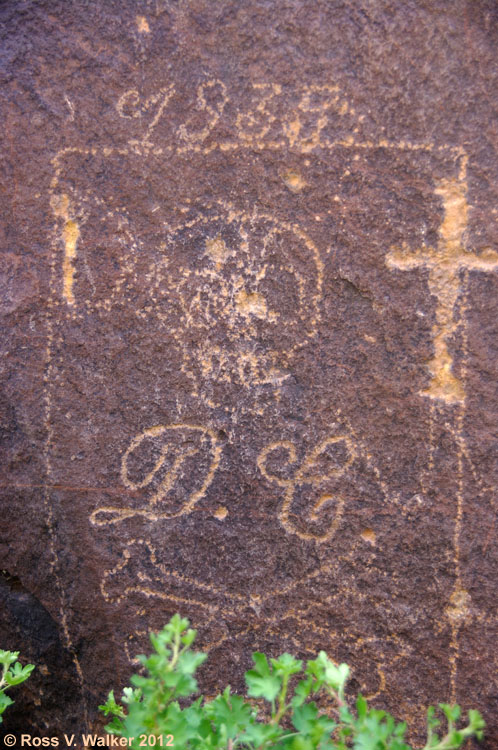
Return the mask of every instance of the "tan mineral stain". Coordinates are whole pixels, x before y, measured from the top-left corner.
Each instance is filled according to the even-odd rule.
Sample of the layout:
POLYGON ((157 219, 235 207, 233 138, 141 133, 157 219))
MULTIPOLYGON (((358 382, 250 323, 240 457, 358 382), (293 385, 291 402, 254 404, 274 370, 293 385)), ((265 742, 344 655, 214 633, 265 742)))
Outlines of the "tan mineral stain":
POLYGON ((63 232, 65 247, 65 255, 63 265, 63 295, 69 304, 74 304, 73 286, 74 278, 74 260, 76 256, 76 248, 79 235, 79 228, 77 222, 70 220, 65 223, 63 232))
POLYGON ((217 236, 216 238, 207 240, 205 244, 205 249, 206 253, 217 265, 219 268, 227 260, 231 253, 224 240, 217 236))
POLYGON ((62 236, 64 241, 63 276, 63 296, 68 304, 73 305, 75 301, 73 291, 74 275, 75 271, 74 266, 74 261, 76 257, 76 250, 80 232, 77 221, 71 218, 70 202, 67 195, 52 196, 51 206, 55 216, 63 221, 62 236))
POLYGON ((301 129, 301 123, 298 117, 291 122, 289 122, 284 124, 284 132, 289 141, 289 146, 293 147, 297 140, 299 136, 301 129))
POLYGON ((458 179, 445 179, 438 182, 435 192, 442 198, 444 213, 443 220, 439 230, 439 241, 436 248, 424 247, 414 252, 405 246, 401 249, 394 249, 386 256, 386 262, 389 267, 404 270, 409 270, 420 267, 428 269, 429 274, 428 279, 429 291, 437 298, 436 321, 433 327, 434 357, 428 364, 432 376, 429 388, 420 394, 449 403, 460 403, 465 401, 465 393, 463 383, 453 374, 453 359, 447 346, 457 331, 459 323, 454 316, 457 299, 461 291, 460 274, 462 270, 492 271, 498 269, 498 253, 488 248, 477 255, 466 250, 464 244, 464 236, 467 226, 468 211, 466 179, 458 179))
POLYGON ((213 515, 219 520, 223 520, 227 517, 228 513, 228 511, 225 506, 220 506, 214 511, 213 515))
POLYGON ((238 292, 235 299, 238 311, 246 317, 253 315, 264 320, 267 316, 267 306, 264 297, 260 294, 255 292, 253 293, 248 293, 243 290, 238 292))
POLYGON ((472 615, 470 606, 471 604, 471 598, 468 592, 461 587, 457 586, 451 595, 448 607, 446 609, 446 615, 452 624, 461 624, 471 619, 472 615))
POLYGON ((150 33, 150 28, 147 19, 143 16, 136 16, 136 24, 139 32, 142 33, 150 33))
POLYGON ((373 546, 375 545, 376 541, 376 535, 374 531, 370 528, 367 528, 362 531, 360 535, 365 542, 367 542, 373 546))
POLYGON ((300 192, 307 184, 302 177, 300 173, 294 170, 288 170, 283 176, 283 180, 287 187, 293 192, 300 192))

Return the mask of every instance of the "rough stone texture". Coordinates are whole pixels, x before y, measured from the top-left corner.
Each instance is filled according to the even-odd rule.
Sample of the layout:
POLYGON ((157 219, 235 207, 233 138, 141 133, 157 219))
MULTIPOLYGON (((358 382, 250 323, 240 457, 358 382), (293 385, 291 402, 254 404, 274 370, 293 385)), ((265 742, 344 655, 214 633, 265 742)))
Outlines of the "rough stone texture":
POLYGON ((388 0, 324 1, 11 0, 0 5, 2 134, 1 269, 1 452, 3 517, 0 542, 2 643, 38 663, 37 673, 18 693, 3 728, 45 736, 99 726, 95 708, 109 689, 126 683, 148 628, 158 628, 178 609, 193 621, 211 657, 202 672, 202 689, 209 695, 228 682, 238 689, 255 648, 275 654, 287 649, 306 658, 321 648, 355 668, 352 686, 411 723, 412 739, 420 738, 425 707, 441 699, 482 710, 489 726, 485 748, 498 747, 496 492, 498 264, 496 120, 498 10, 493 0, 394 2, 388 0))

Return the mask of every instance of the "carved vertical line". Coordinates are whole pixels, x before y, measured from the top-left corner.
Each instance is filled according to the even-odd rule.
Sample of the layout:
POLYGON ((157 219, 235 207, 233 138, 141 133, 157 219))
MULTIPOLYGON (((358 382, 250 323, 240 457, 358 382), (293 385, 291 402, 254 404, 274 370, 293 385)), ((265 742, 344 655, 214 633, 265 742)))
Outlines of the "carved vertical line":
MULTIPOLYGON (((51 451, 54 440, 54 434, 51 422, 52 414, 52 402, 54 379, 56 375, 53 357, 55 333, 54 310, 58 305, 56 287, 58 274, 57 267, 59 238, 58 233, 58 220, 57 211, 54 211, 54 225, 50 242, 51 246, 46 321, 47 327, 47 341, 45 351, 45 363, 43 383, 43 391, 45 442, 44 447, 45 483, 43 493, 44 510, 47 523, 51 561, 51 568, 54 577, 59 603, 59 615, 62 631, 64 644, 71 656, 76 672, 82 700, 84 724, 88 732, 88 710, 84 687, 84 679, 82 669, 73 645, 66 613, 64 588, 59 573, 59 561, 56 548, 56 533, 54 527, 54 517, 51 493, 52 474, 51 451)), ((54 174, 50 188, 50 195, 52 207, 59 175, 61 169, 59 152, 53 160, 54 174)))
MULTIPOLYGON (((455 420, 455 436, 457 447, 457 473, 458 477, 456 510, 453 542, 454 552, 455 582, 447 612, 451 627, 450 684, 450 698, 452 703, 457 703, 457 684, 458 664, 460 647, 459 640, 459 631, 468 614, 468 607, 469 596, 462 584, 461 553, 460 547, 463 523, 464 497, 464 461, 468 454, 464 432, 466 409, 466 399, 458 405, 455 420)), ((466 392, 468 341, 466 312, 468 303, 468 269, 463 269, 463 292, 460 313, 462 360, 460 371, 460 379, 466 392)), ((462 166, 464 180, 466 162, 462 166)))

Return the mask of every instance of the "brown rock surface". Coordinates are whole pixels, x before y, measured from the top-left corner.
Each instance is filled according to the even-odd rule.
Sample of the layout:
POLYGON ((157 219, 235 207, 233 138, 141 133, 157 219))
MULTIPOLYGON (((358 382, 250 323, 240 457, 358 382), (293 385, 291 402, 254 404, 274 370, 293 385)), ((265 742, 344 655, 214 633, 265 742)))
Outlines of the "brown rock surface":
POLYGON ((19 690, 3 727, 42 736, 96 727, 96 708, 110 688, 126 683, 148 628, 158 628, 178 609, 193 621, 210 658, 202 673, 202 689, 209 695, 229 682, 239 689, 253 649, 309 656, 321 648, 354 668, 353 686, 410 723, 413 739, 419 737, 426 706, 441 699, 481 709, 489 725, 485 749, 498 747, 496 488, 497 484, 498 168, 496 141, 498 10, 491 0, 444 2, 291 0, 283 2, 177 0, 12 0, 1 5, 2 169, 0 302, 2 390, 0 396, 3 518, 0 539, 2 648, 16 648, 39 665, 36 675, 19 690))

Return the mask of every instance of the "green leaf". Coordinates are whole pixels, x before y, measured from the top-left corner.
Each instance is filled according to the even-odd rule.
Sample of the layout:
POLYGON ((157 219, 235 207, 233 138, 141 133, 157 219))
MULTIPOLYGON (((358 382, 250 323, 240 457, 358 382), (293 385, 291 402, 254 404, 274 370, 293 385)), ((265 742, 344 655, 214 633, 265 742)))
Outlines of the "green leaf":
POLYGON ((133 689, 129 687, 125 687, 123 691, 122 699, 123 703, 129 704, 133 702, 139 701, 141 697, 141 693, 140 689, 133 689))
POLYGON ((174 635, 179 636, 185 631, 189 628, 190 623, 187 618, 182 618, 178 613, 173 616, 168 624, 162 630, 159 635, 163 638, 167 639, 174 635))
POLYGON ((449 747, 454 746, 458 748, 463 742, 465 738, 465 737, 462 732, 455 730, 453 730, 450 734, 449 747))
POLYGON ((122 724, 119 719, 115 717, 109 724, 105 725, 104 730, 109 734, 113 734, 118 736, 122 736, 122 724))
POLYGON ((26 680, 34 669, 34 665, 29 664, 22 668, 21 663, 17 662, 5 673, 5 680, 8 685, 11 686, 19 684, 26 680))
POLYGON ((406 722, 401 722, 396 725, 396 727, 394 731, 394 735, 399 737, 403 737, 406 731, 407 727, 407 726, 406 722))
POLYGON ((240 735, 241 742, 251 744, 257 748, 261 746, 265 747, 265 743, 275 742, 283 735, 283 730, 277 725, 271 725, 255 722, 248 726, 246 730, 240 735))
POLYGON ((364 697, 360 694, 357 699, 356 704, 357 713, 358 719, 362 719, 366 717, 368 709, 368 704, 364 697))
POLYGON ((200 697, 189 707, 184 710, 185 718, 187 722, 191 727, 195 729, 199 727, 204 717, 204 711, 202 707, 202 698, 200 697))
POLYGON ((194 629, 189 629, 185 634, 181 636, 181 640, 182 644, 188 647, 189 646, 193 643, 196 637, 197 633, 198 632, 194 629))
POLYGON ((0 650, 0 663, 4 666, 8 667, 12 664, 18 659, 19 655, 19 651, 13 652, 4 650, 0 650))
POLYGON ((302 661, 296 659, 291 655, 287 653, 284 653, 276 659, 270 659, 271 663, 276 673, 287 677, 300 672, 302 668, 302 661))
MULTIPOLYGON (((406 723, 398 723, 385 711, 368 707, 366 699, 360 694, 356 699, 356 716, 347 705, 344 690, 349 674, 349 667, 345 664, 335 664, 324 651, 306 665, 305 678, 297 682, 290 705, 286 695, 288 680, 302 671, 302 662, 287 653, 269 660, 263 653, 253 653, 253 667, 245 676, 249 696, 271 702, 271 721, 257 721, 257 711, 240 696, 232 693, 229 686, 213 700, 205 703, 202 698, 179 703, 177 699, 190 697, 197 690, 196 671, 207 655, 190 650, 197 632, 188 629, 189 621, 177 615, 159 632, 151 636, 153 654, 140 657, 145 673, 131 677, 132 687, 125 688, 121 705, 115 700, 112 691, 101 710, 114 718, 105 730, 124 737, 134 737, 132 749, 138 748, 140 735, 157 736, 174 735, 175 745, 183 750, 226 750, 231 747, 241 750, 411 750, 404 740, 406 723), (339 713, 339 724, 330 718, 309 698, 322 690, 332 698, 332 708, 339 713), (293 730, 289 729, 286 717, 290 707, 293 730), (282 716, 284 727, 278 725, 282 716)), ((485 725, 479 711, 469 710, 467 727, 457 730, 454 723, 460 719, 460 707, 443 703, 438 706, 447 719, 449 728, 445 740, 440 740, 434 730, 440 725, 434 706, 427 710, 428 738, 425 750, 457 750, 469 736, 481 737, 485 725)), ((25 679, 32 664, 24 668, 14 660, 9 680, 25 679)), ((12 701, 0 689, 0 715, 12 701)), ((9 661, 13 652, 0 652, 9 661)))
POLYGON ((310 694, 311 694, 313 681, 310 677, 305 680, 301 680, 297 685, 294 692, 294 695, 291 701, 291 706, 295 708, 303 704, 310 694))
POLYGON ((250 705, 245 703, 243 697, 230 694, 230 687, 228 686, 222 695, 217 696, 213 701, 205 705, 205 713, 217 726, 224 725, 226 728, 227 738, 233 738, 251 722, 252 713, 252 709, 250 705))
POLYGON ((470 709, 468 713, 468 719, 470 727, 476 734, 477 738, 480 739, 482 738, 482 730, 485 730, 486 724, 482 716, 479 711, 474 709, 470 709))
POLYGON ((479 711, 472 709, 468 713, 468 726, 462 731, 465 737, 465 738, 475 736, 477 740, 482 740, 484 734, 483 729, 484 731, 486 725, 479 711))
POLYGON ((252 657, 255 664, 255 669, 246 672, 245 679, 248 689, 248 695, 252 697, 262 697, 271 702, 275 699, 279 692, 281 687, 281 678, 271 671, 265 655, 255 651, 252 657))
POLYGON ((1 716, 8 706, 12 705, 13 701, 5 692, 7 688, 17 685, 25 681, 30 675, 36 666, 29 664, 23 667, 17 660, 19 653, 6 650, 0 650, 0 663, 2 667, 0 671, 2 682, 2 686, 0 689, 0 724, 3 721, 1 716))
POLYGON ((427 710, 427 725, 430 729, 434 729, 438 727, 440 723, 439 719, 435 715, 436 710, 434 706, 429 706, 427 710))
POLYGON ((318 714, 318 709, 316 703, 313 702, 307 703, 295 709, 292 716, 292 723, 295 728, 304 734, 310 734, 315 724, 318 714))
POLYGON ((347 707, 342 705, 339 709, 339 715, 341 722, 345 723, 346 724, 352 724, 354 721, 354 717, 347 707))
POLYGON ((114 692, 111 690, 108 695, 106 703, 102 705, 99 705, 99 709, 107 716, 110 714, 118 717, 123 718, 125 715, 124 709, 116 702, 114 696, 114 692))
POLYGON ((144 687, 148 685, 149 681, 148 678, 145 677, 141 675, 133 675, 130 681, 138 688, 144 687))
POLYGON ((9 696, 2 692, 0 692, 0 714, 4 712, 6 708, 14 703, 14 702, 9 696))
POLYGON ((443 703, 440 703, 439 706, 443 712, 447 720, 452 723, 456 722, 460 718, 461 712, 460 706, 456 705, 452 705, 443 703))
POLYGON ((288 746, 292 748, 292 750, 315 750, 316 744, 308 737, 298 736, 293 738, 288 746))
POLYGON ((317 680, 319 684, 325 684, 337 691, 342 691, 349 676, 350 671, 349 666, 343 663, 339 665, 333 663, 324 651, 320 651, 316 660, 308 662, 306 672, 311 675, 317 680))
POLYGON ((190 675, 194 674, 198 667, 207 659, 207 655, 199 652, 193 652, 188 650, 179 655, 177 666, 177 670, 184 675, 190 675))

